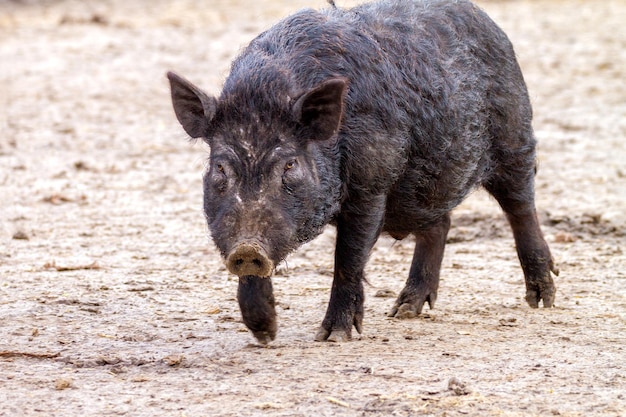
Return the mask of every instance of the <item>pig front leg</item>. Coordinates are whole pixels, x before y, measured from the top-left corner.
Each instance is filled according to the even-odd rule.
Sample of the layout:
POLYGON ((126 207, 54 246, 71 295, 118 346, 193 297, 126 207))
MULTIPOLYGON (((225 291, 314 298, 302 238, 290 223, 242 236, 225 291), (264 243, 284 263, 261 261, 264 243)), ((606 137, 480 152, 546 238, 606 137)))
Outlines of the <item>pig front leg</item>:
POLYGON ((273 294, 272 282, 270 277, 248 276, 241 276, 239 280, 238 292, 237 296, 241 311, 243 320, 245 324, 252 332, 258 342, 264 345, 275 339, 277 328, 275 305, 275 300, 273 294))
POLYGON ((369 256, 370 251, 380 234, 385 201, 384 197, 378 197, 372 202, 368 202, 367 208, 361 209, 358 215, 353 212, 342 213, 337 221, 337 238, 335 256, 335 269, 330 299, 326 314, 321 326, 315 337, 315 341, 324 341, 341 342, 350 340, 353 325, 360 334, 362 327, 364 296, 364 268, 369 256))

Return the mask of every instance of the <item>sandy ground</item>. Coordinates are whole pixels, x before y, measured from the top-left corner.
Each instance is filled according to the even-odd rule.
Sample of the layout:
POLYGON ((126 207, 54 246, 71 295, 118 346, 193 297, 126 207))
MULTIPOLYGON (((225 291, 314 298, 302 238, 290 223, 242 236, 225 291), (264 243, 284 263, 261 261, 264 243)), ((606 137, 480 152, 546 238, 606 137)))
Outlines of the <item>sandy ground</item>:
POLYGON ((333 229, 291 256, 274 278, 279 320, 278 339, 268 347, 259 347, 242 323, 235 296, 238 281, 227 273, 208 238, 201 209, 201 177, 208 149, 188 143, 171 110, 165 72, 172 68, 216 94, 232 59, 242 45, 279 18, 304 6, 321 7, 321 0, 246 2, 241 0, 71 1, 1 0, 0 9, 0 416, 209 415, 234 416, 532 416, 626 416, 626 3, 622 0, 586 1, 545 0, 483 1, 479 2, 510 35, 523 67, 534 105, 540 165, 537 180, 537 202, 545 235, 561 270, 555 309, 530 309, 523 300, 524 286, 511 235, 496 203, 479 190, 454 212, 437 307, 412 320, 389 319, 385 315, 404 283, 412 253, 412 242, 381 238, 369 262, 364 334, 347 344, 319 343, 312 341, 327 306, 332 270, 333 229))

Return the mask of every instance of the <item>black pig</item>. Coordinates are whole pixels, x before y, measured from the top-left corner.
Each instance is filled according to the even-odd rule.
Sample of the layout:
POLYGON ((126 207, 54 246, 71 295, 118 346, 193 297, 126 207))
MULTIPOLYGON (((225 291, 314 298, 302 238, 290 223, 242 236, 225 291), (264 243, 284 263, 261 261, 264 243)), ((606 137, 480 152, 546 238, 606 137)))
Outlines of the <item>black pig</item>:
POLYGON ((210 232, 230 271, 239 277, 238 298, 244 322, 262 344, 276 337, 276 318, 270 277, 276 265, 299 246, 319 235, 327 224, 337 225, 334 278, 327 312, 315 340, 350 340, 353 325, 360 334, 362 328, 364 267, 371 249, 382 231, 399 240, 414 234, 416 245, 408 279, 389 315, 397 317, 415 317, 426 302, 433 308, 437 295, 440 268, 452 211, 476 185, 482 185, 498 201, 510 222, 526 283, 526 301, 533 307, 554 305, 555 288, 550 272, 558 273, 538 223, 534 201, 535 142, 531 125, 531 106, 523 77, 506 34, 481 10, 467 1, 427 0, 385 0, 348 9, 304 10, 286 18, 253 40, 233 63, 219 98, 213 98, 174 73, 168 73, 175 115, 191 138, 202 138, 210 145, 210 166, 204 177, 204 208, 210 232))

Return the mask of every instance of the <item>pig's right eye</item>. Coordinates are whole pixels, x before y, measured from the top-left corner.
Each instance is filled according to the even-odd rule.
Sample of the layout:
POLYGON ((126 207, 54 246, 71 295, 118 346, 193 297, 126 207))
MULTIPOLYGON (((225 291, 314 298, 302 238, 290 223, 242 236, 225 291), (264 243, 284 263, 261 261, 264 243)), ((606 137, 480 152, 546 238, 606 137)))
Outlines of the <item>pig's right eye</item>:
POLYGON ((220 194, 225 192, 228 186, 228 179, 226 167, 223 163, 213 162, 212 167, 209 174, 207 178, 213 189, 220 194))
POLYGON ((226 169, 226 165, 221 163, 214 163, 214 169, 213 167, 214 176, 218 177, 219 178, 226 178, 228 170, 226 169))

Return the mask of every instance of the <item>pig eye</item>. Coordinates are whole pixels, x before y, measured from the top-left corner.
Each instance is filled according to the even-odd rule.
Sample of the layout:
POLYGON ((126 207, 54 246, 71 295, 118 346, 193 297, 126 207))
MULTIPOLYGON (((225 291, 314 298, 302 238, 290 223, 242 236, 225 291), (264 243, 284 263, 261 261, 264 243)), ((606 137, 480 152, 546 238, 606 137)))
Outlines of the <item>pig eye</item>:
POLYGON ((224 174, 225 170, 223 165, 218 163, 216 166, 217 171, 224 174))
POLYGON ((284 167, 284 171, 287 171, 293 169, 296 163, 294 162, 296 161, 289 161, 291 162, 287 162, 284 167))

